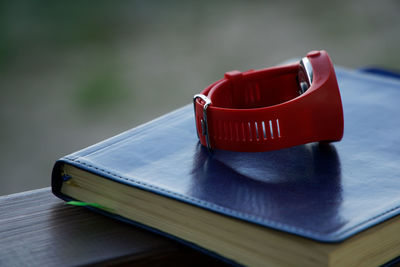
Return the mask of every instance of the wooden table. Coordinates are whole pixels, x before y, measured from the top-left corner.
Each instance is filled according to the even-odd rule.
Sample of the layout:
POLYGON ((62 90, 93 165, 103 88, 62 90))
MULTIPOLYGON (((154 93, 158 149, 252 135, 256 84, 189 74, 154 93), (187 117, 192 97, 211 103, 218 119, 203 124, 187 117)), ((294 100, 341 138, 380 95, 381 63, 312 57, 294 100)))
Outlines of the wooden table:
POLYGON ((50 188, 36 190, 5 196, 0 196, 0 266, 57 266, 98 265, 103 266, 118 265, 151 266, 224 266, 224 263, 166 238, 134 226, 105 217, 83 208, 66 205, 52 194, 50 188))

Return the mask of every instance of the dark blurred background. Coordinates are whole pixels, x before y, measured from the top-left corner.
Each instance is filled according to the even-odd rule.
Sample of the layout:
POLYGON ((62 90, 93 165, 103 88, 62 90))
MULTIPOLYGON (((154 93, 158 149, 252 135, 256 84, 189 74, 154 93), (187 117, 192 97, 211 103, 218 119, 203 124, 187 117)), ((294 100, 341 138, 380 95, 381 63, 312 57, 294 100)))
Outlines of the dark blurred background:
POLYGON ((400 1, 294 1, 290 3, 282 1, 65 1, 0 1, 0 149, 0 195, 49 186, 52 164, 60 157, 128 129, 191 102, 192 95, 201 91, 206 85, 222 77, 225 71, 235 69, 242 70, 271 66, 291 58, 304 56, 309 50, 324 49, 329 52, 335 64, 351 68, 374 65, 396 70, 400 68, 400 1))

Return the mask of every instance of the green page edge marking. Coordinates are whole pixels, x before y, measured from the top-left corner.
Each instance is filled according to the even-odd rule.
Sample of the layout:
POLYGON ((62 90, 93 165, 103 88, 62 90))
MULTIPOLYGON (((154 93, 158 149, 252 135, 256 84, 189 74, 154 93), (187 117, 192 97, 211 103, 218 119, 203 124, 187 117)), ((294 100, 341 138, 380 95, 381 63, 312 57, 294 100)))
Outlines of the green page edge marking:
POLYGON ((110 208, 106 207, 96 203, 92 203, 77 201, 69 201, 65 204, 76 206, 88 207, 92 207, 96 208, 109 212, 114 213, 114 210, 110 208))

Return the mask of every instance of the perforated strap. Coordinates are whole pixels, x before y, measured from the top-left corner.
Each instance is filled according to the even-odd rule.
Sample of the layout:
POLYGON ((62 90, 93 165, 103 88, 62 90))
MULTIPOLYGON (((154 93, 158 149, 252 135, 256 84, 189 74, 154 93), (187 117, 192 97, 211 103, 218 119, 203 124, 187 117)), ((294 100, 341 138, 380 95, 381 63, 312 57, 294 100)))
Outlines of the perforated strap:
MULTIPOLYGON (((322 52, 309 58, 314 68, 320 70, 314 73, 314 81, 310 88, 302 95, 298 95, 298 83, 296 79, 299 67, 299 63, 255 71, 248 71, 243 73, 236 71, 226 73, 224 79, 216 82, 205 89, 202 94, 210 99, 211 103, 206 109, 207 117, 208 139, 210 148, 217 149, 252 152, 274 150, 316 141, 336 141, 341 139, 343 134, 343 113, 340 95, 332 65, 326 52, 322 52)), ((204 100, 196 99, 195 103, 196 123, 200 142, 207 147, 207 135, 201 130, 204 126, 204 100)))

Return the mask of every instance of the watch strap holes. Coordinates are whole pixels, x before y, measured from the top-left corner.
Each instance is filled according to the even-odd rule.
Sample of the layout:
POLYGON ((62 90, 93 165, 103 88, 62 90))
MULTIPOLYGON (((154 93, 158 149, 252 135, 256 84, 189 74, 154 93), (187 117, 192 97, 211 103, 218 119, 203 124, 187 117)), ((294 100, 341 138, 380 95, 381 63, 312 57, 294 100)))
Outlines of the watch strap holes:
POLYGON ((255 122, 254 125, 255 126, 256 140, 259 141, 260 140, 259 135, 259 130, 257 122, 255 122))
POLYGON ((272 122, 273 121, 269 120, 269 126, 270 130, 271 138, 274 139, 273 127, 272 122))
POLYGON ((280 139, 281 135, 279 123, 279 119, 276 119, 277 131, 278 136, 280 139))
POLYGON ((241 127, 242 137, 242 141, 245 142, 246 140, 246 133, 245 126, 244 122, 241 122, 241 127))
POLYGON ((266 142, 267 140, 272 141, 282 137, 281 128, 281 121, 278 119, 270 119, 272 120, 252 121, 245 121, 223 120, 217 120, 213 122, 212 133, 214 140, 218 140, 228 142, 266 142))
POLYGON ((264 140, 267 140, 267 136, 265 123, 266 122, 262 121, 262 126, 263 136, 264 140))
POLYGON ((248 139, 249 141, 253 141, 252 132, 251 126, 251 122, 249 122, 247 123, 248 127, 248 139))

